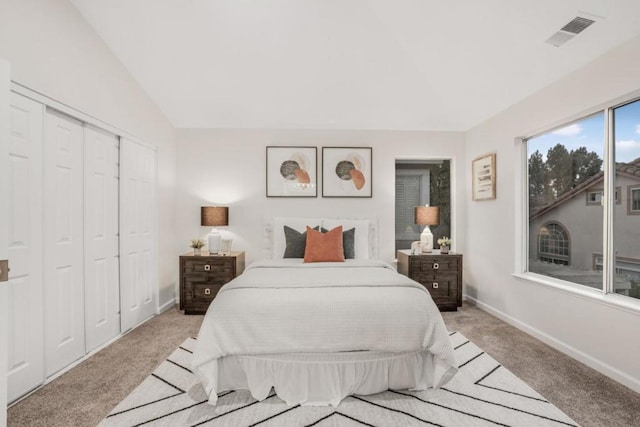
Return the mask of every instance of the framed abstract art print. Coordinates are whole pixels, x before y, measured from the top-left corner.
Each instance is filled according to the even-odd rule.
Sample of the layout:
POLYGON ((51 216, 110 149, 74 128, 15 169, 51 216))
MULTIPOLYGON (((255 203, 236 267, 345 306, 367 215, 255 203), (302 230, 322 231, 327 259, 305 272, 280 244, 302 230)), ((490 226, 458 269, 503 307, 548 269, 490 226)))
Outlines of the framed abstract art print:
POLYGON ((372 197, 372 147, 322 147, 322 197, 372 197))
POLYGON ((266 146, 266 197, 317 197, 317 147, 295 146, 266 146))

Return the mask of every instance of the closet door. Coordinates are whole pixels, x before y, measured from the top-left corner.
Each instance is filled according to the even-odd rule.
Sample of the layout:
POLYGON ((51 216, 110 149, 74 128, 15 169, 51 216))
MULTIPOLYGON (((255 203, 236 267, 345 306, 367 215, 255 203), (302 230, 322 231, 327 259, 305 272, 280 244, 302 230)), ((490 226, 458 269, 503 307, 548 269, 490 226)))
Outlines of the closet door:
POLYGON ((84 325, 83 244, 83 157, 82 150, 83 130, 81 122, 47 108, 45 120, 44 167, 44 287, 45 375, 50 376, 79 358, 85 354, 84 325))
POLYGON ((85 206, 84 227, 85 321, 86 351, 90 352, 119 334, 120 330, 119 271, 119 226, 118 222, 119 164, 119 140, 117 136, 87 124, 84 135, 84 202, 85 206))
POLYGON ((157 306, 157 292, 158 288, 156 250, 156 164, 155 151, 126 139, 122 138, 120 149, 120 185, 121 251, 121 330, 126 331, 156 313, 157 306))
POLYGON ((10 108, 10 125, 8 174, 9 190, 8 194, 9 230, 8 247, 11 269, 9 281, 8 374, 8 400, 12 401, 44 382, 43 325, 43 293, 42 212, 42 166, 44 105, 12 92, 10 108))
MULTIPOLYGON (((8 166, 9 104, 10 67, 8 62, 0 58, 0 200, 6 200, 8 196, 8 182, 6 173, 8 166)), ((2 278, 0 278, 0 345, 5 346, 7 342, 7 329, 6 325, 7 321, 5 313, 8 311, 8 287, 5 281, 3 271, 0 271, 2 278)), ((7 354, 3 350, 0 354, 0 426, 6 425, 7 379, 5 367, 7 363, 7 354)), ((4 207, 0 207, 0 260, 8 260, 8 254, 7 245, 8 237, 8 212, 4 207)))

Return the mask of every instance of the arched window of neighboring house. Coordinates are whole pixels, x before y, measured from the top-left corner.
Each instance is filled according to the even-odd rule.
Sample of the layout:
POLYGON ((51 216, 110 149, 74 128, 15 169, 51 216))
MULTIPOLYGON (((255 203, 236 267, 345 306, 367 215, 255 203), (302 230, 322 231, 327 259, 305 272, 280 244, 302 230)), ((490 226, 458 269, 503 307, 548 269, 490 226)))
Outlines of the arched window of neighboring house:
POLYGON ((564 265, 569 265, 569 259, 570 246, 569 235, 565 227, 558 223, 554 222, 550 222, 541 227, 538 234, 538 259, 541 261, 564 265))

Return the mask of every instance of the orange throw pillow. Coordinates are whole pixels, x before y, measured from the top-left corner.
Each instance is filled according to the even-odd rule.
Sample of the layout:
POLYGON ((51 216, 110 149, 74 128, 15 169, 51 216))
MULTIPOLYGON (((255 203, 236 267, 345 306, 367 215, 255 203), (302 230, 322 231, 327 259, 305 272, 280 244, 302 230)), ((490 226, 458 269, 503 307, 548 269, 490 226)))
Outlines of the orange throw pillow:
POLYGON ((339 226, 325 233, 323 233, 307 226, 306 229, 307 237, 304 258, 304 263, 321 262, 344 262, 343 236, 342 231, 342 226, 339 226))

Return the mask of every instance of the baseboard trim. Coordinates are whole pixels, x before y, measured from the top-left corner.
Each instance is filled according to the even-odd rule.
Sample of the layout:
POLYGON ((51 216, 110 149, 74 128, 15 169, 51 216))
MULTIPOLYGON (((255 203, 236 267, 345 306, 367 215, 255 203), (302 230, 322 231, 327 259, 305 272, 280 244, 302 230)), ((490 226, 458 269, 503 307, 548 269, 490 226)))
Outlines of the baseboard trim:
POLYGON ((161 314, 165 312, 173 307, 177 304, 176 298, 174 297, 164 304, 158 307, 157 311, 157 315, 161 314))
POLYGON ((626 386, 636 392, 640 393, 640 379, 631 376, 613 367, 608 364, 585 353, 509 315, 485 303, 465 294, 464 300, 470 303, 530 335, 559 351, 573 358, 608 377, 626 386))

